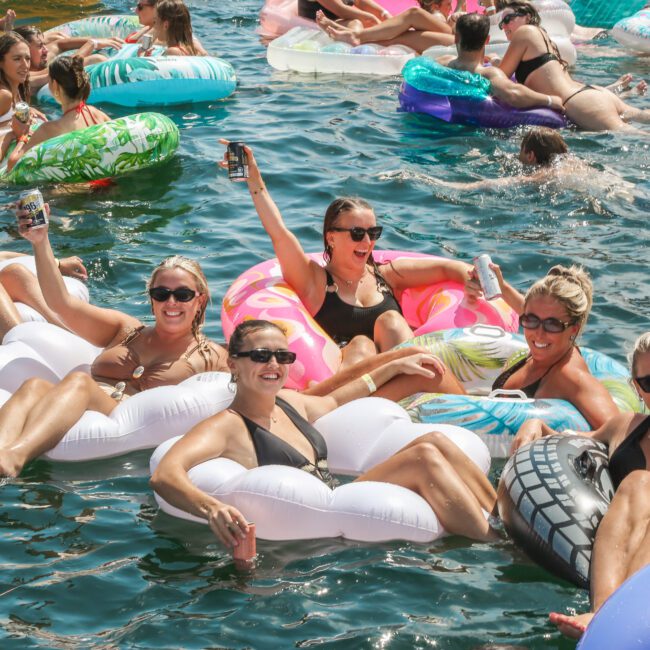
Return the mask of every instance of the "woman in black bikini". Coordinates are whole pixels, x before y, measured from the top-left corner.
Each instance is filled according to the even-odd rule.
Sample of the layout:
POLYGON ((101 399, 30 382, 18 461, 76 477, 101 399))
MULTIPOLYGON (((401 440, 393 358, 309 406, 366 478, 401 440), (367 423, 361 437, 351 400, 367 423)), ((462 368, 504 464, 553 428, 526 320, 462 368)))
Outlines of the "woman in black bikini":
MULTIPOLYGON (((271 464, 289 465, 307 471, 331 486, 332 479, 327 468, 327 450, 325 442, 311 423, 335 408, 354 399, 365 397, 396 375, 405 373, 429 376, 431 372, 424 367, 432 363, 431 354, 413 355, 382 366, 323 397, 310 396, 282 389, 295 355, 287 349, 287 338, 279 327, 267 321, 245 321, 236 328, 230 340, 228 364, 238 388, 231 408, 204 421, 189 432, 166 454, 152 477, 152 487, 168 502, 207 520, 215 535, 227 546, 234 546, 244 537, 249 525, 239 509, 218 500, 195 487, 188 477, 188 471, 197 464, 218 457, 229 458, 248 468, 271 464)), ((444 436, 433 431, 418 438, 356 480, 388 482, 413 490, 427 501, 448 532, 486 541, 496 539, 483 511, 492 511, 496 496, 491 484, 469 458, 444 436)))
MULTIPOLYGON (((546 276, 534 284, 524 296, 504 281, 500 268, 493 264, 493 268, 499 280, 504 298, 519 315, 529 349, 529 355, 501 374, 495 381, 492 388, 517 389, 522 391, 529 397, 563 399, 572 403, 582 414, 592 427, 598 427, 619 412, 606 388, 590 372, 576 344, 576 340, 585 325, 592 303, 592 285, 588 276, 581 268, 574 266, 567 268, 559 265, 551 268, 546 276)), ((478 283, 474 281, 467 289, 479 291, 478 283)))
POLYGON ((617 96, 605 88, 583 84, 571 78, 566 69, 566 64, 561 58, 556 46, 541 26, 539 13, 532 4, 524 0, 506 0, 499 25, 510 42, 509 46, 499 66, 508 77, 514 74, 518 82, 540 93, 561 96, 567 117, 579 127, 588 130, 632 130, 627 121, 650 123, 650 111, 637 109, 625 103, 617 96))
POLYGON ((64 56, 55 59, 49 66, 49 86, 55 99, 59 102, 64 114, 58 119, 42 123, 29 138, 30 123, 23 124, 14 120, 13 125, 18 141, 14 150, 10 156, 7 167, 9 171, 25 153, 35 146, 54 137, 96 124, 106 122, 111 119, 102 111, 85 103, 91 91, 88 74, 84 70, 83 58, 79 56, 70 57, 64 56))
MULTIPOLYGON (((380 267, 373 262, 372 252, 382 232, 371 206, 361 199, 351 198, 336 199, 327 209, 323 226, 325 268, 308 258, 297 239, 284 223, 280 213, 265 186, 251 149, 245 146, 249 167, 248 187, 260 220, 271 238, 284 278, 297 294, 310 314, 342 348, 342 367, 347 367, 372 355, 387 350, 411 338, 413 332, 402 315, 398 301, 406 288, 451 280, 463 283, 468 279, 470 265, 452 260, 400 259, 380 267)), ((459 387, 449 372, 440 388, 441 392, 458 392, 459 387)))
MULTIPOLYGON (((550 619, 568 636, 579 637, 605 600, 630 576, 650 563, 650 448, 650 415, 627 412, 616 415, 595 431, 578 434, 592 437, 609 445, 609 468, 616 490, 614 497, 597 531, 591 562, 591 612, 575 616, 552 613, 550 619)), ((650 332, 646 332, 636 341, 631 358, 631 368, 634 385, 646 406, 650 409, 650 332)), ((539 438, 557 433, 539 420, 529 420, 518 432, 513 448, 539 438)))

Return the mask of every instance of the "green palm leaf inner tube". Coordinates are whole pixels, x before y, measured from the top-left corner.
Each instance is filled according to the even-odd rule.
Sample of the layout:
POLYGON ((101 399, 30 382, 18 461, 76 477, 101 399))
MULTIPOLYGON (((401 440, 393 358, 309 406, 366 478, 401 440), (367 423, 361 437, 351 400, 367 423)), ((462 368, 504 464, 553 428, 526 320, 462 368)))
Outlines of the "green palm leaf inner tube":
POLYGON ((21 158, 10 172, 0 167, 0 179, 7 183, 24 184, 47 182, 75 183, 92 181, 125 174, 152 166, 168 160, 175 152, 179 145, 180 134, 177 127, 167 116, 157 113, 147 112, 124 117, 78 130, 52 138, 31 149, 21 158))

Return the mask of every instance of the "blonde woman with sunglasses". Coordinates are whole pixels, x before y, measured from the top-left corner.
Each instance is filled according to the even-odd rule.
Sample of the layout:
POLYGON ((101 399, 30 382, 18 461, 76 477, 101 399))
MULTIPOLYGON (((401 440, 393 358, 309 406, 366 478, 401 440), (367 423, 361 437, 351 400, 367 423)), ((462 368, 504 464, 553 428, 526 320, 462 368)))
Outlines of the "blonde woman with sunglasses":
MULTIPOLYGON (((324 267, 310 259, 293 233, 287 228, 277 207, 266 187, 251 149, 245 146, 249 170, 248 187, 258 216, 271 239, 285 279, 297 294, 307 310, 342 349, 342 369, 379 352, 385 351, 413 337, 413 332, 402 315, 399 300, 404 289, 447 281, 466 282, 471 266, 460 261, 437 259, 433 260, 402 258, 381 266, 375 263, 372 253, 383 231, 371 206, 362 199, 351 197, 337 198, 327 209, 323 223, 324 267)), ((459 386, 448 385, 444 392, 458 392, 459 386)), ((227 167, 225 158, 221 165, 227 167)))
MULTIPOLYGON (((504 299, 520 316, 519 320, 529 349, 529 355, 506 370, 494 381, 492 389, 521 390, 528 398, 543 399, 562 399, 572 403, 592 427, 598 427, 619 412, 609 392, 590 372, 576 342, 586 323, 592 304, 592 283, 587 273, 578 266, 565 267, 560 265, 552 267, 545 277, 534 283, 524 296, 505 281, 499 266, 492 263, 492 268, 497 276, 504 299)), ((472 280, 468 286, 468 291, 472 291, 481 296, 480 287, 472 270, 472 280)))
POLYGON ((207 371, 227 369, 225 350, 207 339, 201 332, 209 295, 206 279, 198 263, 180 256, 169 257, 156 267, 147 285, 155 324, 146 326, 136 318, 118 310, 101 308, 75 298, 68 293, 50 245, 46 226, 38 229, 30 229, 31 219, 19 214, 19 231, 33 246, 39 283, 46 303, 69 330, 103 350, 92 364, 91 373, 71 372, 56 385, 37 377, 26 381, 0 409, 0 476, 17 476, 27 462, 54 447, 88 409, 109 415, 121 401, 131 395, 155 386, 174 385, 195 374, 207 371))

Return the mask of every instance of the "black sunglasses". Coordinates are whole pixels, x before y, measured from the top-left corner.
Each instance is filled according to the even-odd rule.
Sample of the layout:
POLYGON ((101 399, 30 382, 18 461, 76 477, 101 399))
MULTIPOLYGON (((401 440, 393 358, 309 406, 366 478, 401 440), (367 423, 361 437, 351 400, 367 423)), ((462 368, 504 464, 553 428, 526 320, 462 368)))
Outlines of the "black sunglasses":
POLYGON ((183 287, 172 290, 166 287, 159 286, 150 288, 148 292, 150 297, 157 302, 166 302, 172 295, 177 302, 189 302, 198 295, 196 291, 186 287, 183 287))
POLYGON ((498 24, 499 30, 503 30, 504 25, 508 25, 511 21, 518 17, 521 17, 527 15, 524 13, 518 12, 515 12, 505 15, 498 24))
POLYGON ((358 242, 362 241, 366 233, 371 241, 375 241, 379 239, 383 231, 383 226, 375 226, 366 229, 361 227, 346 228, 338 227, 331 227, 329 230, 339 232, 349 232, 351 238, 354 242, 358 242))
POLYGON ((650 374, 642 377, 636 377, 634 378, 643 392, 650 393, 650 374))
POLYGON ((254 363, 268 363, 273 356, 274 356, 279 364, 291 364, 295 362, 297 356, 295 352, 284 349, 271 350, 267 348, 258 348, 247 351, 239 352, 230 355, 234 358, 238 358, 249 357, 254 363))
POLYGON ((547 318, 542 320, 537 315, 530 313, 525 313, 520 316, 519 321, 523 328, 533 330, 538 329, 541 325, 544 330, 549 333, 559 333, 564 331, 571 325, 575 324, 575 321, 565 322, 553 317, 547 318))
POLYGON ((146 3, 138 2, 136 6, 136 10, 141 11, 142 11, 143 8, 148 7, 153 7, 153 5, 148 3, 146 3))

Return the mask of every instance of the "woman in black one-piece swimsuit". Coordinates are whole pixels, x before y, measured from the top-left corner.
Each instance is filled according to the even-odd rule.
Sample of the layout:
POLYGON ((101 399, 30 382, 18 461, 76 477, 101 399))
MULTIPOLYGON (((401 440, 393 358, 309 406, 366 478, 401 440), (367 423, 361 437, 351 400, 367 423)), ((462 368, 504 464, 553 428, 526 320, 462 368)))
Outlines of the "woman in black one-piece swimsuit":
MULTIPOLYGON (((595 613, 609 596, 628 578, 650 562, 650 467, 650 415, 626 412, 615 416, 595 431, 583 434, 607 443, 610 448, 610 472, 617 491, 597 531, 591 559, 591 612, 574 616, 552 613, 551 620, 568 636, 579 637, 595 613)), ((634 385, 646 406, 650 409, 650 332, 646 332, 636 342, 631 360, 631 366, 634 385)), ((524 425, 517 435, 518 443, 523 444, 537 438, 557 433, 539 420, 531 420, 524 425)))

